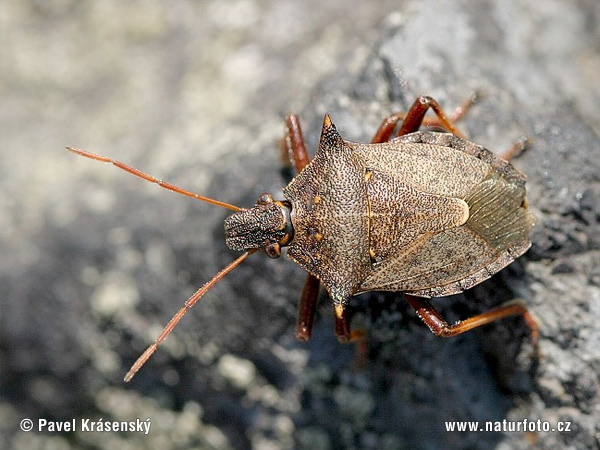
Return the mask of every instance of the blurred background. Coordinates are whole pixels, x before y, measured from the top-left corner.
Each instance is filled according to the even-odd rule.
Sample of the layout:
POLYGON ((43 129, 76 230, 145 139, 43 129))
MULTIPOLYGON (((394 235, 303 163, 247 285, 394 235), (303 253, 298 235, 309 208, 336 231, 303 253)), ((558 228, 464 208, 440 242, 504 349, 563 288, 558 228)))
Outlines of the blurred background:
POLYGON ((118 1, 81 1, 2 0, 0 12, 0 447, 18 449, 188 448, 209 449, 456 449, 597 448, 600 444, 600 238, 600 4, 595 0, 471 1, 416 0, 363 2, 350 0, 118 1), (63 147, 73 146, 110 156, 187 189, 241 206, 251 206, 263 191, 278 197, 288 180, 282 172, 278 143, 283 135, 283 115, 298 112, 311 153, 316 149, 323 115, 327 111, 345 139, 367 142, 384 116, 407 108, 418 94, 432 95, 447 109, 452 109, 477 88, 486 94, 460 126, 473 140, 501 153, 523 134, 533 138, 533 146, 514 163, 529 176, 529 201, 539 220, 530 252, 497 276, 465 294, 433 301, 449 322, 465 318, 516 297, 524 299, 540 322, 542 360, 532 361, 527 329, 518 317, 448 340, 433 337, 397 293, 366 294, 352 300, 352 325, 367 333, 367 352, 361 365, 354 346, 337 344, 328 300, 324 294, 310 343, 295 341, 296 308, 305 273, 290 261, 255 255, 218 284, 186 317, 131 383, 123 384, 124 373, 191 293, 237 256, 224 246, 222 222, 228 211, 171 193, 108 166, 70 154, 63 147), (523 421, 570 421, 572 432, 447 432, 445 421, 523 421), (38 432, 38 420, 151 421, 150 432, 38 432), (33 420, 34 431, 21 431, 22 419, 33 420))

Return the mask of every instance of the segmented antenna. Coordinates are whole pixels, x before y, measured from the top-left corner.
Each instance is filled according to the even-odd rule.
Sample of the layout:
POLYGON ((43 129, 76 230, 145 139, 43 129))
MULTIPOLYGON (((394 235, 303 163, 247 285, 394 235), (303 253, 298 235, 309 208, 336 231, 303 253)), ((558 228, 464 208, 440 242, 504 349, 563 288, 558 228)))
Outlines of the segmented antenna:
POLYGON ((223 202, 199 195, 158 179, 150 175, 140 171, 121 162, 113 159, 72 147, 66 147, 67 150, 82 156, 95 160, 107 163, 111 163, 117 167, 149 182, 154 183, 165 189, 215 205, 238 212, 242 210, 242 208, 223 202))
POLYGON ((129 382, 157 349, 158 347, 171 332, 177 324, 190 308, 210 289, 221 279, 246 259, 248 255, 257 251, 253 249, 244 253, 219 272, 219 273, 198 290, 186 301, 184 305, 172 318, 165 327, 154 343, 150 345, 132 366, 124 378, 124 382, 129 382))
MULTIPOLYGON (((153 344, 149 346, 133 365, 124 378, 124 382, 129 382, 157 349, 158 347, 171 332, 186 313, 198 300, 220 280, 231 271, 245 260, 247 256, 255 252, 255 248, 247 251, 233 261, 193 294, 185 303, 183 307, 173 316, 153 344)), ((66 147, 67 150, 76 154, 101 162, 110 163, 119 168, 147 181, 166 189, 189 197, 238 212, 242 210, 242 208, 223 202, 199 195, 158 179, 116 160, 79 149, 71 147, 66 147)))

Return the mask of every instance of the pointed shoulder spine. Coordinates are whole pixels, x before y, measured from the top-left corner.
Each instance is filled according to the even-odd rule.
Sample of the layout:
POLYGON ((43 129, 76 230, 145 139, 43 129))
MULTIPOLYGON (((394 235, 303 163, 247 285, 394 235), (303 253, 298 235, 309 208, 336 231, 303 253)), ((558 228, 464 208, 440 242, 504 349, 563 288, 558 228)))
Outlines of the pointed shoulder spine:
POLYGON ((339 148, 344 145, 344 141, 338 132, 335 126, 332 122, 329 115, 325 114, 323 122, 323 126, 321 135, 320 140, 320 148, 326 151, 330 149, 339 148))

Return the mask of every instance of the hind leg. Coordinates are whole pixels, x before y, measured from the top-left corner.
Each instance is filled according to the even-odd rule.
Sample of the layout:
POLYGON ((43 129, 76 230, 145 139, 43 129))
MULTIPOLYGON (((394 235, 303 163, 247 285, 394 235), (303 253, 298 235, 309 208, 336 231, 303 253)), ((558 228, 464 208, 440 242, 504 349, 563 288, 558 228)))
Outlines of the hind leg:
POLYGON ((433 98, 426 96, 419 96, 412 105, 408 112, 402 112, 393 114, 383 120, 373 138, 371 143, 377 143, 386 142, 392 138, 395 129, 401 120, 403 124, 395 135, 400 136, 417 131, 422 126, 440 127, 463 138, 465 136, 453 125, 464 117, 472 105, 476 102, 481 94, 474 92, 466 99, 451 113, 449 117, 445 114, 441 107, 433 98), (425 115, 430 107, 437 116, 434 118, 427 118, 425 115))
POLYGON ((529 312, 525 305, 517 301, 508 302, 485 313, 474 316, 459 322, 453 325, 449 325, 434 308, 427 299, 406 294, 405 297, 415 310, 417 314, 427 325, 435 335, 443 337, 451 337, 510 316, 521 315, 527 325, 530 329, 534 352, 537 353, 539 332, 537 324, 529 312))

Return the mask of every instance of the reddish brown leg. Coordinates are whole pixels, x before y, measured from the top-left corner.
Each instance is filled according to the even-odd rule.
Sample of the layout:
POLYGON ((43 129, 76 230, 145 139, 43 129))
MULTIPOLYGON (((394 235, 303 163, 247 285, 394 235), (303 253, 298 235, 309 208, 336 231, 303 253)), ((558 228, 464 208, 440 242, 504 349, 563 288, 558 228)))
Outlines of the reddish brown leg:
POLYGON ((310 162, 310 160, 304 141, 298 115, 290 115, 286 117, 287 134, 286 137, 286 145, 290 158, 293 162, 298 173, 310 162))
POLYGON ((334 307, 335 315, 334 314, 335 322, 335 333, 340 343, 347 343, 351 342, 356 345, 356 367, 364 367, 367 357, 367 341, 365 331, 361 329, 350 331, 350 321, 349 321, 346 307, 334 307))
POLYGON ((518 141, 513 144, 509 149, 502 154, 500 156, 507 161, 511 161, 514 157, 518 156, 521 152, 525 150, 530 143, 528 137, 521 137, 518 141))
POLYGON ((354 330, 350 331, 350 324, 345 305, 334 305, 335 332, 339 341, 343 343, 352 342, 356 342, 360 348, 365 346, 366 344, 365 334, 363 330, 354 330))
MULTIPOLYGON (((298 312, 297 327, 296 335, 299 340, 306 340, 310 339, 315 314, 319 288, 319 281, 315 276, 308 274, 301 296, 298 312)), ((300 172, 310 161, 302 133, 298 116, 294 115, 286 116, 287 135, 285 139, 285 146, 289 154, 289 157, 293 162, 297 172, 300 172)))
POLYGON ((374 137, 371 143, 376 143, 387 142, 391 138, 396 127, 399 122, 404 121, 396 136, 401 136, 416 131, 422 126, 442 127, 456 135, 464 137, 463 133, 456 129, 453 124, 463 118, 471 106, 477 101, 479 94, 475 91, 471 96, 463 101, 462 104, 453 111, 449 118, 445 114, 437 102, 430 97, 425 96, 421 96, 417 98, 407 113, 397 113, 390 116, 383 120, 374 137), (435 118, 426 118, 425 115, 429 107, 433 109, 437 117, 435 118))
POLYGON ((319 280, 314 276, 308 275, 303 289, 298 309, 297 329, 296 333, 297 339, 304 341, 310 340, 311 334, 319 289, 319 280))
POLYGON ((449 325, 434 308, 427 299, 411 296, 413 295, 404 295, 415 310, 417 314, 428 326, 435 335, 443 337, 448 337, 458 335, 475 328, 514 315, 522 315, 531 332, 532 344, 536 353, 538 346, 538 328, 537 324, 525 306, 519 302, 508 302, 488 312, 468 318, 453 325, 449 325))
POLYGON ((350 341, 350 329, 349 322, 347 314, 347 309, 344 307, 340 308, 334 308, 335 314, 334 313, 335 323, 335 332, 337 337, 340 342, 346 343, 350 341))

